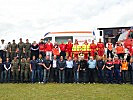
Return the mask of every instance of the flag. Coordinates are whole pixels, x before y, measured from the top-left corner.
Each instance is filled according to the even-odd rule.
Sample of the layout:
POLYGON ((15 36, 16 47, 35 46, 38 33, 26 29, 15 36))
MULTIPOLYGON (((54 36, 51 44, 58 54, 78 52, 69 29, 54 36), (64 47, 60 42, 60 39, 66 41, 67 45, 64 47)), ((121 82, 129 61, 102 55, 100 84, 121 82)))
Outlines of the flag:
POLYGON ((48 32, 44 34, 44 37, 48 35, 50 32, 48 32))
POLYGON ((94 40, 96 40, 95 32, 93 31, 94 40))

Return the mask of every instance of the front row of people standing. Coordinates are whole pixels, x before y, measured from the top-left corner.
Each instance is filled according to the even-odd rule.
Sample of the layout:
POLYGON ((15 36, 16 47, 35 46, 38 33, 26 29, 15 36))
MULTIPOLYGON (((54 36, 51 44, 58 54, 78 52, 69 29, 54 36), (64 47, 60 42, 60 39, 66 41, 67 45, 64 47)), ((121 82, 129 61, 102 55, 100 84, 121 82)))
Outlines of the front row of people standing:
POLYGON ((58 60, 55 54, 51 62, 49 55, 48 57, 47 55, 44 59, 40 53, 38 58, 37 61, 34 55, 31 61, 30 58, 24 59, 26 58, 22 58, 20 63, 16 56, 11 63, 8 57, 6 60, 4 63, 0 57, 0 70, 1 82, 29 82, 36 83, 34 82, 45 83, 50 82, 69 83, 80 83, 78 82, 87 83, 85 82, 95 83, 97 78, 95 77, 98 76, 98 82, 103 83, 126 83, 127 81, 127 76, 129 73, 130 79, 130 81, 133 85, 133 62, 132 58, 129 64, 125 59, 121 61, 118 57, 114 57, 114 59, 109 58, 107 61, 104 61, 101 56, 96 61, 92 56, 88 59, 90 60, 84 60, 84 58, 85 57, 81 56, 80 60, 76 57, 74 57, 73 61, 71 57, 70 57, 66 60, 65 60, 62 55, 58 60))

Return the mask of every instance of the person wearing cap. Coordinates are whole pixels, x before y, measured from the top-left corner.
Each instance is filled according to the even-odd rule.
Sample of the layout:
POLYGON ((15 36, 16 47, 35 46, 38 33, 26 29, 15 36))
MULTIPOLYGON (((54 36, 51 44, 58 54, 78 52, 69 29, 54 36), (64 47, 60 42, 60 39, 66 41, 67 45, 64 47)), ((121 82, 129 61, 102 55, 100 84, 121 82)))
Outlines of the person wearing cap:
POLYGON ((25 48, 24 46, 25 50, 24 48, 25 56, 27 58, 29 58, 31 55, 31 50, 30 52, 31 46, 31 42, 30 44, 28 39, 26 39, 25 48))
POLYGON ((6 61, 6 52, 7 44, 4 43, 5 40, 3 39, 1 40, 0 49, 0 57, 1 57, 3 62, 6 61))
POLYGON ((81 79, 81 83, 82 81, 85 85, 86 82, 86 78, 87 68, 87 62, 84 58, 84 56, 82 56, 80 62, 80 69, 81 79))
POLYGON ((97 61, 97 66, 96 66, 98 73, 98 78, 100 83, 103 83, 104 81, 104 74, 105 62, 100 55, 97 61))
POLYGON ((19 61, 21 61, 21 57, 22 59, 24 57, 25 49, 25 45, 22 41, 22 38, 20 38, 20 42, 18 43, 18 47, 19 57, 19 61))
POLYGON ((121 82, 121 75, 120 77, 121 69, 121 62, 118 57, 117 55, 114 59, 113 63, 114 65, 114 72, 116 83, 120 84, 121 82))
POLYGON ((13 40, 13 43, 11 45, 11 52, 10 50, 11 54, 11 60, 13 60, 15 56, 16 58, 17 54, 17 43, 16 45, 15 40, 13 40))
POLYGON ((18 61, 17 57, 14 57, 14 58, 11 63, 12 65, 11 69, 13 78, 13 80, 15 83, 19 81, 19 74, 20 68, 19 59, 18 61))
POLYGON ((95 72, 96 64, 96 60, 93 60, 95 59, 91 56, 89 61, 87 62, 88 66, 89 76, 89 82, 91 83, 95 83, 95 72))
POLYGON ((106 79, 107 83, 113 83, 113 69, 114 65, 113 67, 113 62, 111 58, 109 58, 105 65, 106 67, 106 79))
POLYGON ((45 44, 46 56, 50 56, 50 60, 52 60, 52 53, 53 45, 50 41, 50 39, 47 40, 49 41, 45 44))
POLYGON ((121 64, 122 76, 122 83, 125 84, 126 84, 127 80, 128 68, 128 61, 127 63, 126 59, 124 59, 121 64))
POLYGON ((42 54, 43 59, 45 56, 45 46, 44 39, 40 39, 42 40, 39 42, 39 53, 42 54))

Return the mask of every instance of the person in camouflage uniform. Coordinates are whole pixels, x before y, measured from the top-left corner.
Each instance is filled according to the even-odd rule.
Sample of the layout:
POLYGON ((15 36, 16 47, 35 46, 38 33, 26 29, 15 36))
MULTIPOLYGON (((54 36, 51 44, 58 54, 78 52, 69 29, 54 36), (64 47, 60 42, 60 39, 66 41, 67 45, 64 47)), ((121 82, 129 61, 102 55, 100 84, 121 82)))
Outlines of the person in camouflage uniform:
POLYGON ((20 64, 20 77, 22 84, 24 81, 24 76, 26 64, 25 58, 22 58, 20 64))
POLYGON ((24 77, 25 75, 25 80, 26 82, 30 81, 30 58, 31 57, 27 58, 26 63, 25 70, 25 74, 24 77))
POLYGON ((12 59, 11 58, 11 44, 12 43, 8 42, 7 49, 6 58, 12 59))
POLYGON ((11 60, 15 59, 13 58, 17 56, 16 54, 17 50, 17 43, 16 45, 15 40, 13 40, 13 43, 11 45, 11 52, 10 50, 11 54, 11 60))
POLYGON ((18 44, 19 58, 19 62, 22 60, 20 59, 24 57, 25 49, 24 51, 25 45, 22 41, 22 38, 20 38, 20 42, 18 44))
POLYGON ((31 42, 30 44, 28 39, 26 39, 25 48, 24 53, 25 51, 25 57, 28 58, 30 57, 31 50, 30 52, 31 44, 31 42))
POLYGON ((17 58, 18 57, 14 57, 14 61, 13 59, 11 63, 12 64, 12 68, 11 69, 13 77, 14 82, 18 82, 19 80, 19 73, 20 69, 19 62, 17 58))

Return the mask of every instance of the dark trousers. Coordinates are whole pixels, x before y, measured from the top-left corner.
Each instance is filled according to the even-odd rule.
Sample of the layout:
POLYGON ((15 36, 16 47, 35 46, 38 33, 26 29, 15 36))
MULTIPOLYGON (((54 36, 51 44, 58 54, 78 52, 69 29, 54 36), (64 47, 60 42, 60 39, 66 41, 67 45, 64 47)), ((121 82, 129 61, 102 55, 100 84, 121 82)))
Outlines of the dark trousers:
POLYGON ((65 83, 65 70, 59 70, 59 83, 65 83))
POLYGON ((125 83, 127 82, 127 77, 126 79, 127 75, 127 70, 122 70, 122 82, 125 83))
POLYGON ((58 69, 57 68, 53 68, 52 67, 51 72, 52 76, 51 74, 53 82, 58 82, 58 69))
POLYGON ((119 58, 120 60, 120 58, 124 58, 124 53, 119 53, 121 54, 117 54, 119 58))
POLYGON ((113 58, 113 54, 111 49, 111 51, 109 50, 107 50, 107 57, 108 59, 110 54, 111 58, 113 58))
POLYGON ((133 70, 131 70, 130 73, 130 79, 132 85, 133 83, 133 70))
POLYGON ((60 54, 60 56, 63 56, 64 60, 66 56, 66 52, 65 51, 61 51, 60 54))
POLYGON ((86 70, 80 70, 80 74, 79 72, 81 82, 86 83, 86 72, 87 74, 86 70))
POLYGON ((103 83, 104 81, 104 73, 102 69, 98 69, 98 79, 100 83, 103 83))
POLYGON ((44 70, 42 69, 38 69, 38 73, 37 71, 38 75, 38 80, 39 82, 43 82, 44 72, 44 70))
POLYGON ((113 75, 112 70, 106 70, 106 79, 108 83, 112 83, 113 81, 113 75))
POLYGON ((116 82, 119 83, 121 82, 120 69, 114 69, 114 73, 116 82))
POLYGON ((46 56, 45 52, 41 51, 39 51, 39 54, 41 54, 43 58, 46 56))
POLYGON ((0 50, 0 57, 2 58, 2 62, 5 62, 6 60, 6 51, 0 50))
POLYGON ((89 82, 91 83, 95 82, 94 73, 95 75, 95 68, 90 68, 88 69, 89 73, 88 72, 89 76, 89 82))
POLYGON ((68 83, 72 83, 72 76, 73 78, 72 74, 73 75, 72 72, 73 72, 72 69, 73 68, 67 68, 66 71, 66 82, 68 83))

